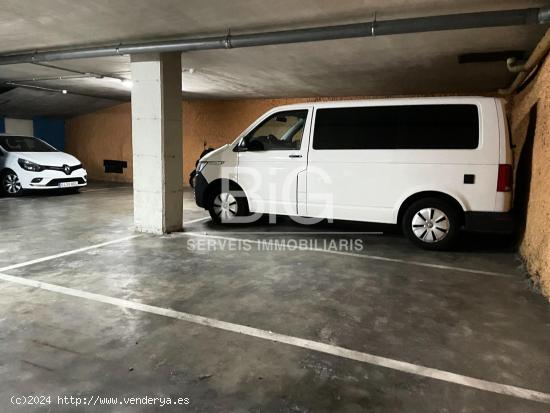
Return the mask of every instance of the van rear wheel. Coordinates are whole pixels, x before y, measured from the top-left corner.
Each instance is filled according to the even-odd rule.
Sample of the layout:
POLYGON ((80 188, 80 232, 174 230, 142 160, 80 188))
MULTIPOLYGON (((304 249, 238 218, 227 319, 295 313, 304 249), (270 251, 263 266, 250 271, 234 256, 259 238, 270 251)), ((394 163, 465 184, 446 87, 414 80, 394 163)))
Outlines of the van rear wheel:
POLYGON ((460 214, 453 205, 439 198, 426 198, 415 202, 407 209, 403 217, 402 224, 403 231, 413 243, 422 248, 432 250, 445 250, 451 248, 456 242, 460 226, 460 214))

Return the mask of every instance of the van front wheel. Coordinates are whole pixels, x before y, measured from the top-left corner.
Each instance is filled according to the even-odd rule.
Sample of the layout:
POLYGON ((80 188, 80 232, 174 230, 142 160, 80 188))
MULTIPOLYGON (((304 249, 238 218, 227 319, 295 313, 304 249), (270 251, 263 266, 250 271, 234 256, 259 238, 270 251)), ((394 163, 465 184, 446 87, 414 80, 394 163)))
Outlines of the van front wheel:
POLYGON ((243 196, 239 196, 239 191, 227 190, 223 190, 213 194, 210 198, 208 208, 211 217, 214 222, 220 224, 230 224, 238 222, 238 217, 246 216, 248 213, 248 209, 246 200, 243 196))
POLYGON ((407 209, 403 217, 402 224, 403 231, 413 243, 422 248, 432 250, 445 250, 451 248, 455 243, 458 235, 460 224, 460 216, 456 208, 444 200, 436 198, 426 198, 415 202, 407 209))

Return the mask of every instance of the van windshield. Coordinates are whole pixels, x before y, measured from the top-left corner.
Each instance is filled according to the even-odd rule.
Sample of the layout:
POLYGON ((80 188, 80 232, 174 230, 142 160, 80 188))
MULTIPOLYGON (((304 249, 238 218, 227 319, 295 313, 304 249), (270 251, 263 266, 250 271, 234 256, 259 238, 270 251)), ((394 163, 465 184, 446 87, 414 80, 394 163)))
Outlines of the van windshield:
POLYGON ((5 136, 0 136, 0 145, 5 151, 10 152, 56 152, 57 150, 53 147, 44 142, 39 139, 33 137, 21 136, 5 136))
POLYGON ((302 137, 308 113, 307 109, 291 111, 279 112, 267 118, 248 135, 244 138, 244 143, 249 150, 263 151, 266 150, 300 150, 302 137))

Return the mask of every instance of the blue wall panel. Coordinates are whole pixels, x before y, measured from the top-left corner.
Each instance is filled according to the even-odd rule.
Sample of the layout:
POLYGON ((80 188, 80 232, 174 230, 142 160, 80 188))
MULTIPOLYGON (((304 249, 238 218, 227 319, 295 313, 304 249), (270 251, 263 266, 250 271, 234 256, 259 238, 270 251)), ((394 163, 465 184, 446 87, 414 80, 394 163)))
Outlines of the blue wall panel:
POLYGON ((4 117, 0 117, 0 133, 4 133, 5 131, 5 124, 4 117))
POLYGON ((35 136, 47 142, 51 145, 60 150, 63 151, 65 146, 65 124, 63 119, 37 117, 33 119, 34 135, 35 136))

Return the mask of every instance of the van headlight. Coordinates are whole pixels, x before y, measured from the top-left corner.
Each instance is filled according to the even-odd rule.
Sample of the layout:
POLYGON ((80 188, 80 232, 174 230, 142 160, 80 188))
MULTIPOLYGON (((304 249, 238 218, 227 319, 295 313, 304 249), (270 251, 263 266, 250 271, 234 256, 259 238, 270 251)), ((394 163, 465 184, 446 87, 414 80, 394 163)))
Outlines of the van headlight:
POLYGON ((223 161, 200 161, 197 166, 197 172, 201 172, 206 166, 207 165, 221 165, 225 162, 223 161))
POLYGON ((22 169, 29 171, 39 172, 45 170, 42 166, 32 162, 25 159, 18 159, 18 163, 22 169))

